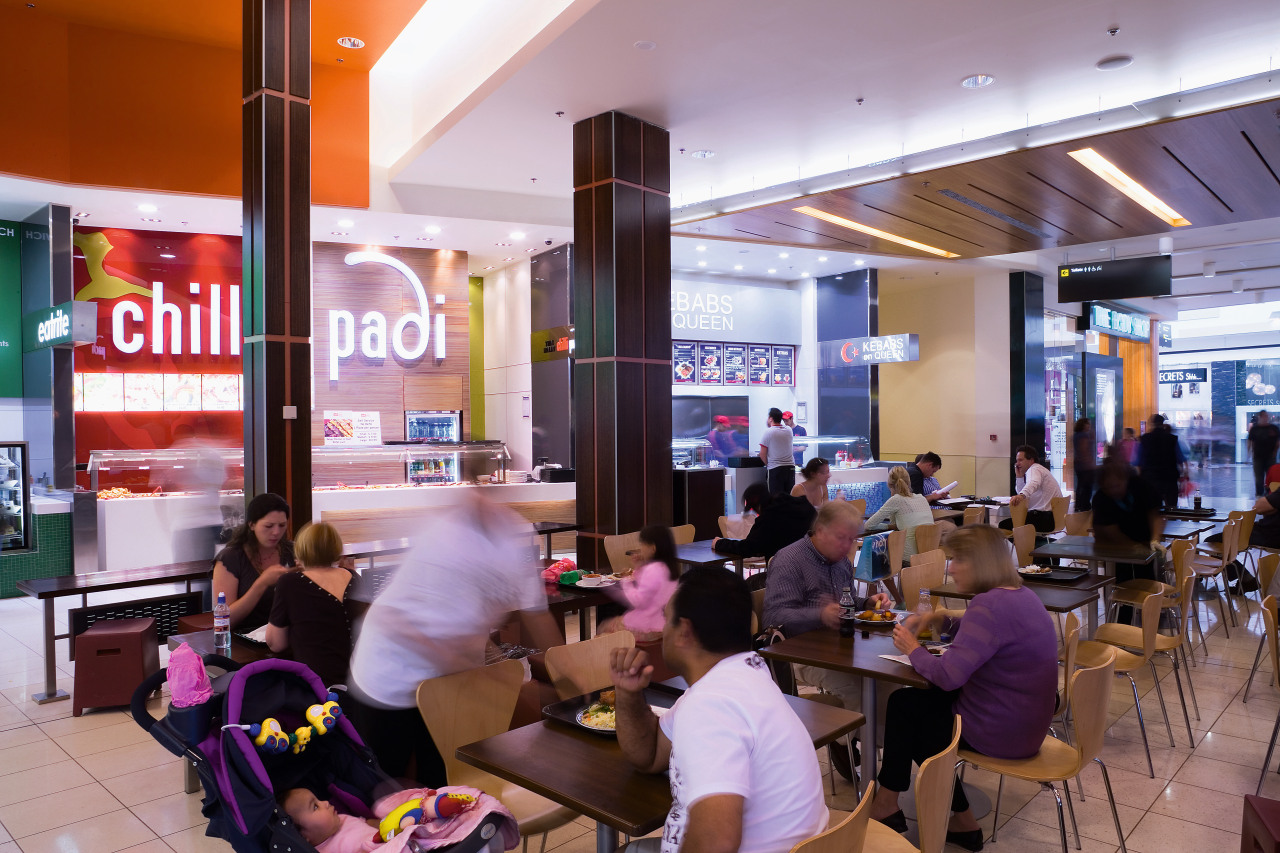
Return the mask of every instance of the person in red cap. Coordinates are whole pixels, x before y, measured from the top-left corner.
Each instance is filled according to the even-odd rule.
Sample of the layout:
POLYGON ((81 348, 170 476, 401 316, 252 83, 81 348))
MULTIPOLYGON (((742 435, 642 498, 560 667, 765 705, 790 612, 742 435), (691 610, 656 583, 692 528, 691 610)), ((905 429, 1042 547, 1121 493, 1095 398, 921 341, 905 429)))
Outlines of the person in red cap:
POLYGON ((719 415, 714 418, 714 428, 708 432, 707 438, 710 444, 711 456, 722 465, 726 465, 728 457, 734 455, 737 447, 733 431, 728 416, 719 415))
MULTIPOLYGON (((792 430, 793 436, 806 436, 808 431, 802 426, 796 425, 794 421, 794 414, 790 411, 783 412, 783 423, 792 430)), ((805 449, 804 445, 798 445, 793 454, 796 466, 802 466, 805 449)))

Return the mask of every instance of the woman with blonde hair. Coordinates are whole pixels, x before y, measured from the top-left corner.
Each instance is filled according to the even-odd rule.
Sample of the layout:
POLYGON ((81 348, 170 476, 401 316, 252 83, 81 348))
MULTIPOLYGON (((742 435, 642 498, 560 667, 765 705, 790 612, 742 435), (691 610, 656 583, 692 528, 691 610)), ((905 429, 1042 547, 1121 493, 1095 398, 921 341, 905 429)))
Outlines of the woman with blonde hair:
POLYGON ((891 527, 906 532, 906 538, 903 556, 905 560, 917 553, 914 528, 923 524, 932 524, 934 519, 926 496, 912 493, 909 475, 905 467, 897 466, 889 471, 888 484, 891 496, 866 522, 866 532, 875 532, 878 525, 882 530, 891 527))
POLYGON ((344 546, 341 537, 332 525, 316 521, 303 527, 294 543, 294 552, 301 567, 286 574, 277 582, 266 634, 266 642, 273 652, 291 651, 293 659, 308 666, 328 685, 345 684, 352 650, 352 624, 364 607, 349 597, 355 582, 355 574, 342 563, 344 546))
MULTIPOLYGON (((1036 594, 1022 586, 1007 542, 997 529, 986 525, 969 525, 951 532, 944 543, 951 556, 950 574, 960 591, 974 595, 963 615, 910 616, 893 630, 894 644, 933 687, 899 689, 888 700, 883 757, 872 817, 901 832, 907 829, 897 798, 909 785, 912 762, 918 764, 947 747, 952 736, 952 714, 962 717, 961 746, 996 758, 1021 759, 1036 755, 1047 733, 1054 710, 1057 688, 1057 639, 1054 623, 1036 594), (935 657, 916 640, 927 619, 955 638, 946 654, 935 657)), ((952 816, 946 840, 971 851, 983 848, 982 834, 958 781, 953 790, 952 816)))

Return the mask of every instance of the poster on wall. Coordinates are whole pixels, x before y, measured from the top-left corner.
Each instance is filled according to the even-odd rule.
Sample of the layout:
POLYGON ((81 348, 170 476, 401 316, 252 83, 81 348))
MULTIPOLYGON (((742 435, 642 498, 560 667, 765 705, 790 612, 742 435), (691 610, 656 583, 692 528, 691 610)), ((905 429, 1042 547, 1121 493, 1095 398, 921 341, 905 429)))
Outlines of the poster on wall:
POLYGON ((673 383, 677 385, 686 384, 697 384, 697 344, 693 342, 673 341, 672 347, 673 383))
POLYGON ((788 346, 775 346, 772 350, 773 363, 772 372, 772 384, 776 386, 794 386, 795 382, 794 365, 794 347, 788 346))
POLYGON ((770 385, 772 358, 772 350, 770 346, 753 345, 748 347, 749 371, 749 381, 751 385, 770 385))
POLYGON ((324 444, 329 446, 382 445, 379 411, 323 411, 324 444))
POLYGON ((748 377, 747 368, 747 346, 734 344, 724 344, 724 385, 746 386, 748 377))
POLYGON ((723 344, 701 342, 699 346, 699 383, 706 385, 718 385, 723 384, 723 344))
POLYGON ((1252 359, 1236 362, 1237 376, 1237 387, 1236 396, 1237 404, 1252 407, 1273 407, 1280 406, 1280 393, 1277 389, 1280 385, 1280 359, 1252 359))

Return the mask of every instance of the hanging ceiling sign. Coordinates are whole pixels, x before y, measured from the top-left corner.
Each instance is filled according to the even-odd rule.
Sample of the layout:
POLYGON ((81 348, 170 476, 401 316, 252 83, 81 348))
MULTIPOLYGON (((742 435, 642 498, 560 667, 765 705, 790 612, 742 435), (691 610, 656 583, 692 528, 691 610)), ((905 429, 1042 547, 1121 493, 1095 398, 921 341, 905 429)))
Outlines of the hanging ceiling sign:
POLYGON ((820 354, 820 367, 827 368, 919 361, 919 335, 914 333, 883 336, 869 337, 820 342, 819 346, 820 354))
POLYGON ((1143 342, 1149 341, 1151 333, 1151 319, 1145 315, 1130 313, 1096 303, 1086 303, 1087 308, 1083 327, 1107 334, 1143 342))
POLYGON ((93 342, 96 336, 97 318, 97 304, 72 301, 26 314, 22 319, 23 351, 28 352, 44 348, 74 346, 93 342))

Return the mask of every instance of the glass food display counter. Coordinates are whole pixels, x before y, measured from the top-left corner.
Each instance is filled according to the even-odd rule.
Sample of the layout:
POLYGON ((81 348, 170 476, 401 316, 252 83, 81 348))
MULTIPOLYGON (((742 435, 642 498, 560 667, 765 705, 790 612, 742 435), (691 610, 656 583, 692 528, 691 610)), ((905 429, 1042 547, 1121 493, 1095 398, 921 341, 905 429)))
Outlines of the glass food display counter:
POLYGON ((170 494, 197 491, 206 491, 210 488, 239 490, 243 488, 243 452, 239 447, 193 447, 158 450, 94 450, 90 452, 87 468, 90 489, 99 492, 101 497, 109 500, 113 495, 100 493, 118 490, 135 494, 170 494))
POLYGON ((28 445, 24 442, 0 443, 0 552, 28 550, 33 547, 30 490, 30 478, 28 468, 28 445))

